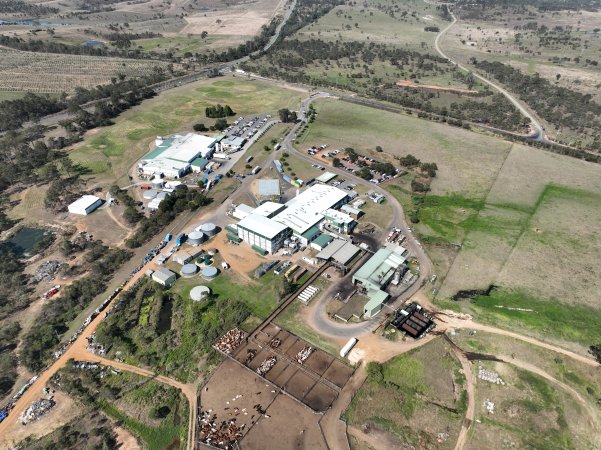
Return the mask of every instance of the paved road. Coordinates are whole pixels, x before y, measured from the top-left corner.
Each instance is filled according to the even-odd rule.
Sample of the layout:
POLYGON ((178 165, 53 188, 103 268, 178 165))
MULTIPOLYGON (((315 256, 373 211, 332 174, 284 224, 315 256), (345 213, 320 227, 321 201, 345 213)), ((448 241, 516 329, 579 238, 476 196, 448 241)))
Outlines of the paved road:
POLYGON ((442 49, 440 45, 440 39, 456 24, 457 19, 453 12, 449 12, 452 18, 452 22, 439 33, 436 37, 434 44, 436 51, 444 58, 454 65, 466 72, 472 72, 475 77, 484 83, 490 86, 502 94, 526 117, 530 120, 533 131, 529 137, 534 140, 541 142, 547 142, 543 127, 537 117, 522 103, 515 97, 500 85, 474 72, 465 66, 449 57, 442 49))

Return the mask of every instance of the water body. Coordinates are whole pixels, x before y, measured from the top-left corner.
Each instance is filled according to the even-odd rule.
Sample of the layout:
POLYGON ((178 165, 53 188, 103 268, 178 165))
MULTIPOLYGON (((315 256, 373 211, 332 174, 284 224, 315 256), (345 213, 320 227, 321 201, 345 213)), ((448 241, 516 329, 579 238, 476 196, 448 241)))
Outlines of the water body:
POLYGON ((56 27, 65 26, 69 24, 42 21, 28 20, 0 20, 0 25, 24 25, 35 26, 52 27, 56 27))
POLYGON ((105 43, 100 41, 92 40, 88 41, 86 41, 80 44, 83 46, 87 46, 100 47, 105 45, 105 43))
POLYGON ((11 247, 18 257, 28 257, 32 255, 34 248, 46 235, 51 234, 51 232, 42 228, 31 228, 25 227, 20 230, 9 240, 1 242, 0 245, 11 247))

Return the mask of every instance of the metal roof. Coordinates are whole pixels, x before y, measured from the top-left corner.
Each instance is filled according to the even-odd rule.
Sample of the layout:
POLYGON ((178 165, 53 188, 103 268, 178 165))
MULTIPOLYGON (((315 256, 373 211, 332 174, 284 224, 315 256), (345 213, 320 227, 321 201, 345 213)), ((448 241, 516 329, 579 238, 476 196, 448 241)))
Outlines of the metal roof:
POLYGON ((316 238, 313 242, 313 244, 317 245, 323 248, 324 247, 328 245, 333 239, 331 235, 326 234, 322 234, 316 238))
POLYGON ((317 177, 316 180, 317 181, 324 183, 326 183, 330 181, 336 177, 338 175, 337 174, 330 172, 324 172, 324 173, 317 177))
POLYGON ((258 179, 257 182, 257 190, 260 196, 280 196, 280 187, 279 180, 275 179, 258 179))
POLYGON ((301 193, 287 202, 285 210, 275 216, 275 219, 291 228, 296 233, 301 235, 318 223, 325 217, 320 213, 336 205, 347 197, 347 193, 335 187, 321 184, 316 184, 306 189, 301 193))
POLYGON ((255 214, 267 217, 272 215, 278 212, 285 207, 285 205, 269 201, 262 204, 255 209, 254 208, 253 214, 255 214))
POLYGON ((387 249, 379 249, 353 276, 353 280, 359 280, 363 282, 367 282, 377 286, 384 286, 398 267, 404 262, 404 258, 397 255, 387 249))
POLYGON ((163 268, 159 268, 152 275, 153 279, 157 279, 163 282, 165 282, 171 278, 171 277, 175 277, 175 273, 167 269, 163 268))
POLYGON ((83 196, 74 202, 69 205, 69 208, 77 208, 86 209, 92 206, 102 199, 93 195, 83 195, 83 196))
POLYGON ((333 259, 340 264, 345 265, 355 256, 360 252, 360 249, 356 246, 349 242, 341 239, 335 239, 317 255, 317 258, 328 260, 333 259))
POLYGON ((285 225, 274 220, 255 214, 249 214, 238 223, 238 228, 242 227, 256 234, 258 234, 268 239, 272 239, 287 229, 285 225))

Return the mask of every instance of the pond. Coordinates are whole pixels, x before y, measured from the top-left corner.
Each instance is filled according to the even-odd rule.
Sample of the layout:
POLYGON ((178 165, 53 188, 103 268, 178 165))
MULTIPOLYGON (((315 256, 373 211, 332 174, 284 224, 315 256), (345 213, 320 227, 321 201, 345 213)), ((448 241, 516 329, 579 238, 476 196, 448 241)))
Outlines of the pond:
POLYGON ((51 239, 53 239, 53 234, 51 231, 41 228, 35 228, 25 227, 21 229, 7 241, 2 241, 0 245, 10 247, 18 257, 29 257, 38 252, 41 245, 45 248, 44 241, 51 239))
POLYGON ((98 47, 103 46, 106 44, 103 42, 94 40, 90 40, 82 43, 80 44, 83 46, 87 46, 98 47))
POLYGON ((55 27, 68 25, 61 23, 56 23, 44 21, 26 20, 0 20, 0 25, 27 25, 34 26, 55 27))

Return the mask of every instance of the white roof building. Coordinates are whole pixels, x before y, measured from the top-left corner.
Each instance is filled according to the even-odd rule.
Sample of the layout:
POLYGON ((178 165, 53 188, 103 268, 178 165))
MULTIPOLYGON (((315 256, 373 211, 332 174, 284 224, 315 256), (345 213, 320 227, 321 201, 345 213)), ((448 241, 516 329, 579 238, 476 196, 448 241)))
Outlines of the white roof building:
POLYGON ((286 203, 286 209, 274 217, 275 220, 284 224, 293 230, 296 234, 301 235, 324 219, 323 212, 329 209, 338 207, 345 203, 347 197, 347 193, 335 187, 321 184, 317 184, 310 187, 286 203))
POLYGON ((253 213, 254 209, 254 208, 248 205, 242 203, 238 205, 237 205, 232 214, 234 218, 241 220, 253 213))
POLYGON ((68 206, 69 213, 81 215, 87 215, 99 207, 102 203, 101 199, 93 195, 85 195, 80 198, 68 206))
POLYGON ((242 228, 246 229, 262 236, 268 239, 272 239, 281 233, 285 231, 287 227, 283 224, 275 221, 263 216, 254 214, 249 214, 237 224, 239 229, 242 228))
POLYGON ((255 214, 270 218, 285 208, 285 205, 278 203, 269 201, 262 204, 255 209, 254 208, 253 214, 255 214))

